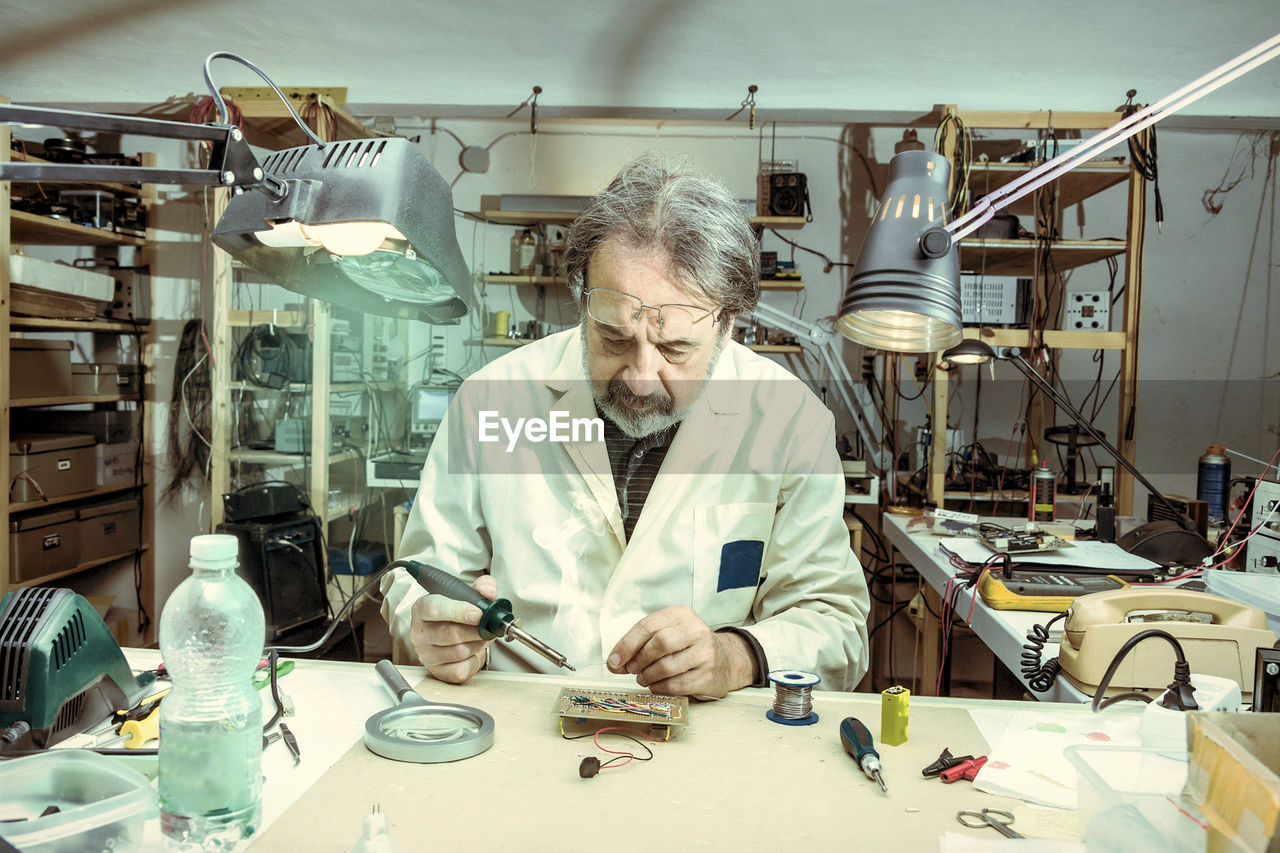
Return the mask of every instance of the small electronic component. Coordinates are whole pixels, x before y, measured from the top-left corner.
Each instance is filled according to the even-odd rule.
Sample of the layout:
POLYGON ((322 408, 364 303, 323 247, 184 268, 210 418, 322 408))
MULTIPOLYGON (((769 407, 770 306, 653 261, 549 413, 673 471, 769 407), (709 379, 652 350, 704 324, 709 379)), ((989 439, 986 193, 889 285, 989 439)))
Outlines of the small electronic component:
POLYGON ((881 722, 881 740, 884 744, 892 746, 900 745, 908 740, 908 724, 910 691, 900 686, 894 686, 882 691, 881 722))
POLYGON ((982 532, 979 537, 993 551, 1006 554, 1019 554, 1051 551, 1074 547, 1073 543, 1061 537, 1038 530, 1010 530, 993 533, 982 532))
POLYGON ((674 739, 678 730, 688 725, 689 706, 687 697, 666 696, 638 691, 618 691, 565 687, 560 690, 553 711, 559 719, 562 736, 571 732, 588 732, 605 727, 628 727, 663 740, 674 739))

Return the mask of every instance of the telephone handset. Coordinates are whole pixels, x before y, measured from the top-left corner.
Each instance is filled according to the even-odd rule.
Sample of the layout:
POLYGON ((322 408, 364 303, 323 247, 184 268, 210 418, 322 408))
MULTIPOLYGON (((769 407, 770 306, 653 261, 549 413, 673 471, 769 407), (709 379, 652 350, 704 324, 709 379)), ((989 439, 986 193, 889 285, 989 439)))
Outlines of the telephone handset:
MULTIPOLYGON (((1124 643, 1140 631, 1157 628, 1177 637, 1192 672, 1229 678, 1239 683, 1246 700, 1253 690, 1256 648, 1273 646, 1277 640, 1261 610, 1212 594, 1173 588, 1131 587, 1081 596, 1068 609, 1059 652, 1061 674, 1085 693, 1093 694, 1110 663, 1124 643)), ((1146 690, 1158 695, 1171 681, 1175 657, 1171 647, 1165 642, 1141 642, 1129 652, 1108 686, 1107 695, 1146 690)))

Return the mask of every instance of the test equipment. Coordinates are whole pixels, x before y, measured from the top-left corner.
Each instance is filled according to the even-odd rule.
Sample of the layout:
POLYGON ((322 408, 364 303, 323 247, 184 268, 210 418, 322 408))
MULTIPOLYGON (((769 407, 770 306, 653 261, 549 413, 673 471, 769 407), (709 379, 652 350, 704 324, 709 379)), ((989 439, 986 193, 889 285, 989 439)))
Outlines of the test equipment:
POLYGON ((314 515, 299 514, 265 521, 226 522, 218 525, 216 532, 234 535, 239 539, 239 565, 237 571, 255 590, 263 604, 268 642, 274 641, 287 632, 323 621, 327 614, 324 561, 320 523, 314 515))

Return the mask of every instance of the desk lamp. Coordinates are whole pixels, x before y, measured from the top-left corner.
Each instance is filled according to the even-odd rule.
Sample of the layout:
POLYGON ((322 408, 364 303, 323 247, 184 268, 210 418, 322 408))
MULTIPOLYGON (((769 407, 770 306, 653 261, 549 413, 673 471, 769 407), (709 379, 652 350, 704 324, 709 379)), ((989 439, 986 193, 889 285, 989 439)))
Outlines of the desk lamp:
POLYGON ((204 79, 219 111, 219 122, 206 125, 14 105, 0 105, 0 122, 28 124, 210 143, 209 165, 202 169, 174 169, 70 163, 0 162, 0 180, 28 182, 74 182, 97 181, 223 186, 233 194, 212 235, 213 242, 247 265, 289 290, 366 313, 433 323, 455 323, 469 311, 469 274, 454 232, 452 193, 447 183, 412 142, 396 136, 369 140, 323 142, 304 124, 288 100, 260 69, 233 53, 215 52, 204 61, 204 79), (275 152, 260 163, 238 128, 231 125, 229 109, 209 74, 210 63, 217 58, 233 59, 261 75, 284 102, 312 144, 275 152))
POLYGON ((958 241, 988 221, 996 212, 1107 149, 1280 54, 1279 34, 1156 102, 1136 112, 1088 140, 985 196, 963 215, 949 223, 945 222, 950 165, 938 154, 921 151, 904 151, 893 158, 884 197, 872 220, 840 309, 837 327, 844 336, 867 347, 903 352, 934 352, 958 344, 962 337, 958 241))
POLYGON ((1038 372, 1026 361, 1018 347, 994 348, 982 341, 969 338, 942 353, 942 362, 946 365, 983 364, 997 359, 1009 362, 1040 390, 1069 415, 1076 424, 1111 455, 1117 462, 1147 489, 1151 497, 1164 506, 1174 521, 1158 521, 1143 525, 1129 534, 1119 545, 1132 544, 1127 550, 1158 561, 1183 564, 1194 564, 1213 553, 1213 548, 1195 529, 1195 522, 1173 504, 1077 410, 1038 372))

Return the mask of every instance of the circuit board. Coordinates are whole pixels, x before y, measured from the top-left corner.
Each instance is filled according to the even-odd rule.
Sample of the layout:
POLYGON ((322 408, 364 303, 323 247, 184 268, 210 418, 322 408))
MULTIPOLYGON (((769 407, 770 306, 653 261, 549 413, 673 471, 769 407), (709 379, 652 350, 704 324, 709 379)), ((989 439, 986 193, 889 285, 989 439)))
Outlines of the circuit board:
POLYGON ((616 691, 564 686, 557 697, 554 712, 559 719, 562 733, 594 731, 607 726, 621 726, 639 730, 667 740, 674 738, 678 729, 688 726, 689 706, 687 697, 664 696, 641 691, 616 691))
POLYGON ((1061 537, 1038 531, 1010 531, 993 534, 981 534, 981 541, 994 551, 1005 554, 1021 554, 1051 551, 1074 547, 1072 542, 1061 537))

